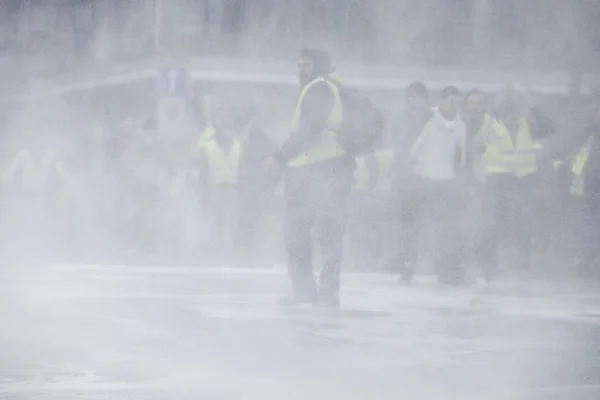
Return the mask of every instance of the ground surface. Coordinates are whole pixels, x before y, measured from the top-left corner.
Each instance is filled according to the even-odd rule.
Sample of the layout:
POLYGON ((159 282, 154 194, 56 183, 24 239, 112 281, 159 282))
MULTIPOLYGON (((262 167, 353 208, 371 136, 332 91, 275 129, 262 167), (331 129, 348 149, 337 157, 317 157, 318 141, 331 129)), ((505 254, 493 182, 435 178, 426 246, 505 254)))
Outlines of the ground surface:
POLYGON ((274 306, 274 300, 287 286, 281 270, 105 267, 56 267, 45 270, 24 269, 3 280, 0 310, 0 399, 345 399, 600 399, 600 289, 591 285, 551 284, 504 282, 492 288, 480 286, 458 289, 441 288, 423 276, 413 287, 398 287, 390 275, 345 274, 342 311, 334 312, 307 308, 283 309, 274 306))

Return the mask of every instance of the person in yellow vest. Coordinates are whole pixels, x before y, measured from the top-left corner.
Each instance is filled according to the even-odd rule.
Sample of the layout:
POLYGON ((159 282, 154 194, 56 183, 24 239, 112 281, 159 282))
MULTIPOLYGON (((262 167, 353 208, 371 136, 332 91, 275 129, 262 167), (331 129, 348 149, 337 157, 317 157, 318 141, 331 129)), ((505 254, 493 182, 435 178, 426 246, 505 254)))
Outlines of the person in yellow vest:
POLYGON ((480 141, 483 145, 481 156, 485 172, 485 184, 483 196, 484 225, 476 246, 476 259, 483 269, 485 278, 489 280, 494 278, 498 271, 498 255, 500 245, 510 241, 518 253, 520 267, 525 269, 529 267, 532 243, 534 217, 532 207, 532 190, 538 183, 541 145, 533 139, 529 124, 524 117, 522 107, 513 91, 501 92, 501 99, 496 106, 494 118, 480 141))
POLYGON ((240 160, 242 152, 241 143, 237 140, 235 132, 230 125, 221 125, 216 131, 214 138, 203 145, 203 154, 200 160, 200 173, 199 177, 205 192, 200 194, 208 199, 206 211, 210 233, 210 246, 222 250, 226 250, 233 244, 236 220, 236 202, 240 169, 240 160))
POLYGON ((583 145, 575 155, 565 163, 572 167, 568 169, 569 183, 569 192, 575 197, 581 200, 580 207, 582 214, 580 229, 582 245, 578 260, 578 272, 580 277, 586 279, 600 279, 600 153, 600 100, 597 101, 593 116, 585 131, 583 145))
POLYGON ((193 150, 199 151, 203 146, 206 143, 212 140, 215 136, 217 130, 215 125, 219 125, 223 123, 226 116, 224 115, 223 100, 215 95, 207 95, 202 98, 201 106, 202 122, 202 129, 197 141, 196 145, 193 150))
POLYGON ((329 55, 322 50, 303 49, 297 66, 302 87, 292 121, 291 134, 278 151, 264 161, 264 168, 270 171, 284 169, 286 208, 284 225, 288 270, 292 286, 291 293, 280 300, 282 305, 310 303, 327 307, 338 307, 345 226, 346 203, 350 192, 353 178, 354 159, 343 152, 337 141, 336 132, 342 122, 343 110, 339 87, 329 55), (321 252, 322 266, 318 288, 314 277, 311 230, 316 226, 321 252))

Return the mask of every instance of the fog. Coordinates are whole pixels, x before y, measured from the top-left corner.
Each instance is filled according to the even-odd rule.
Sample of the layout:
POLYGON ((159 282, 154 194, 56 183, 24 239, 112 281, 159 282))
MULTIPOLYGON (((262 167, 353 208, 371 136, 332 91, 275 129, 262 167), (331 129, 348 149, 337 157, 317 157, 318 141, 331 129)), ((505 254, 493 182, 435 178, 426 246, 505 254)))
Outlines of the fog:
MULTIPOLYGON (((600 58, 600 6, 595 1, 399 0, 393 2, 350 0, 129 0, 97 2, 86 0, 5 0, 0 10, 0 399, 395 399, 594 399, 600 396, 600 330, 598 173, 600 121, 597 98, 600 58), (357 155, 341 154, 344 163, 291 166, 302 150, 281 162, 298 132, 308 131, 301 120, 302 72, 306 49, 326 51, 331 60, 324 75, 343 111, 335 129, 332 110, 316 133, 341 135, 343 122, 350 118, 346 88, 360 89, 382 114, 384 124, 369 150, 357 155), (488 128, 511 134, 510 117, 518 116, 512 160, 535 147, 535 176, 513 171, 517 180, 495 184, 488 158, 499 142, 478 141, 488 128), (280 296, 296 292, 301 262, 315 266, 314 304, 282 306, 280 296), (426 140, 429 126, 451 135, 465 128, 449 158, 437 145, 452 139, 426 140), (420 95, 428 118, 415 125, 420 95), (531 149, 518 148, 525 123, 531 149), (474 88, 481 91, 481 108, 470 106, 474 88), (451 165, 451 180, 437 177, 446 164, 451 165), (472 128, 485 116, 498 125, 472 128), (414 82, 423 82, 427 94, 414 91, 414 82), (325 297, 326 279, 335 289, 325 297), (339 297, 335 274, 341 266, 339 297), (448 107, 457 115, 444 120, 448 107)), ((301 145, 316 147, 317 135, 301 145)), ((314 74, 319 60, 309 57, 314 74)))

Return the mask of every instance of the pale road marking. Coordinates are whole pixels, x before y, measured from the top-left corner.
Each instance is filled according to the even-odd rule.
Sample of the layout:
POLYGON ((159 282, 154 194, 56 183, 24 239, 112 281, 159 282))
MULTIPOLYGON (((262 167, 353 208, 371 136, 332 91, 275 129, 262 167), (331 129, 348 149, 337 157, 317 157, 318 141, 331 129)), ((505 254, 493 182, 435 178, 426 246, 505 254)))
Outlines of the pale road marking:
POLYGON ((74 265, 62 264, 60 265, 52 265, 47 268, 51 270, 59 270, 89 272, 107 272, 119 274, 169 274, 216 275, 220 275, 227 277, 234 275, 285 275, 285 271, 275 268, 269 269, 241 268, 223 267, 225 268, 213 267, 145 267, 129 266, 125 265, 121 266, 87 265, 74 265))
MULTIPOLYGON (((571 385, 551 387, 544 388, 530 389, 524 390, 519 393, 511 396, 515 399, 520 398, 528 398, 534 395, 545 394, 555 394, 563 392, 567 392, 570 394, 575 394, 574 391, 579 392, 588 392, 591 394, 593 393, 597 396, 600 391, 600 385, 594 384, 588 385, 571 385)), ((595 400, 599 397, 594 397, 595 400)))

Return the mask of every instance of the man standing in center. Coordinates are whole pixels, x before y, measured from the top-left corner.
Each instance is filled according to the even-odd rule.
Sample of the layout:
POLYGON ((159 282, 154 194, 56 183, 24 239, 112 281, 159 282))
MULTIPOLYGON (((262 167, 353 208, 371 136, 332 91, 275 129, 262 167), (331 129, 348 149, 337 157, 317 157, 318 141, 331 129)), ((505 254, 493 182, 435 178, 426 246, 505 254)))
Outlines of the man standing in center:
POLYGON ((434 221, 435 252, 434 267, 441 283, 454 285, 463 283, 462 266, 465 255, 465 242, 461 225, 461 186, 466 156, 466 130, 465 125, 458 115, 460 96, 458 89, 450 86, 442 90, 438 106, 432 109, 432 115, 412 147, 409 158, 415 178, 409 193, 401 206, 404 215, 400 238, 400 243, 404 248, 401 253, 406 256, 405 267, 401 273, 403 282, 411 282, 418 261, 414 259, 418 243, 417 238, 420 236, 427 217, 434 221))
POLYGON ((299 77, 302 88, 293 117, 291 135, 273 155, 264 162, 269 170, 284 169, 286 206, 284 232, 289 274, 292 286, 292 293, 281 300, 281 304, 315 303, 327 307, 339 307, 340 272, 342 260, 346 202, 351 189, 354 160, 341 149, 336 139, 336 133, 342 120, 342 106, 339 83, 334 73, 329 55, 322 50, 304 49, 298 64, 299 77), (311 229, 315 226, 321 251, 322 268, 318 289, 313 273, 313 263, 311 229))

